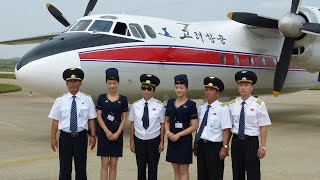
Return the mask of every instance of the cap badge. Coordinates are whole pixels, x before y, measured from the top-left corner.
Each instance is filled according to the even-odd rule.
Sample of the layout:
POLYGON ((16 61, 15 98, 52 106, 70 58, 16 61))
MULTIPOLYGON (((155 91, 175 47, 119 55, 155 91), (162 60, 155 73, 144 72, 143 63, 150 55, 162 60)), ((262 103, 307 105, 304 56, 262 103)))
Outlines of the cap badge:
POLYGON ((153 76, 150 74, 145 75, 148 77, 149 77, 153 76))
POLYGON ((247 80, 247 78, 245 77, 243 77, 242 80, 247 80))
POLYGON ((213 86, 213 84, 211 83, 209 83, 208 86, 213 86))
POLYGON ((212 76, 208 78, 213 79, 216 78, 212 76))
POLYGON ((75 78, 77 77, 73 74, 72 73, 71 78, 75 78))
POLYGON ((144 83, 150 84, 151 83, 150 80, 146 80, 146 82, 144 83))

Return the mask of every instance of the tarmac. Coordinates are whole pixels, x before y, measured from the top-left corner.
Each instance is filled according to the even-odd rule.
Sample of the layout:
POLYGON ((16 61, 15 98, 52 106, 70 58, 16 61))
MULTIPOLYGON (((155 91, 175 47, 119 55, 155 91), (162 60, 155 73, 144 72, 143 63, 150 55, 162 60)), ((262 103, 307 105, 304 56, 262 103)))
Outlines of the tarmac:
MULTIPOLYGON (((319 141, 320 134, 320 91, 312 90, 307 90, 301 92, 285 95, 280 95, 280 97, 264 96, 259 97, 267 103, 267 107, 273 124, 268 128, 267 149, 266 157, 261 162, 262 180, 320 180, 320 139, 319 141)), ((58 179, 59 165, 58 154, 52 151, 50 145, 50 134, 51 120, 47 118, 49 112, 54 101, 55 100, 35 93, 31 93, 26 88, 19 92, 0 94, 0 180, 13 180, 17 179, 30 180, 41 180, 58 179)), ((132 180, 136 179, 136 171, 135 155, 130 151, 129 144, 128 126, 126 126, 124 140, 124 152, 123 157, 119 159, 117 180, 132 180)), ((96 149, 88 151, 87 169, 88 179, 93 180, 99 179, 100 175, 100 158, 96 156, 96 149)), ((166 147, 160 158, 158 173, 158 179, 174 179, 173 169, 170 163, 165 161, 166 147)), ((232 180, 231 159, 229 155, 225 161, 224 180, 232 180)), ((196 170, 196 160, 195 157, 189 171, 191 180, 196 180, 197 175, 196 170)), ((4 79, 0 79, 0 83, 10 83, 19 84, 14 80, 4 79)))

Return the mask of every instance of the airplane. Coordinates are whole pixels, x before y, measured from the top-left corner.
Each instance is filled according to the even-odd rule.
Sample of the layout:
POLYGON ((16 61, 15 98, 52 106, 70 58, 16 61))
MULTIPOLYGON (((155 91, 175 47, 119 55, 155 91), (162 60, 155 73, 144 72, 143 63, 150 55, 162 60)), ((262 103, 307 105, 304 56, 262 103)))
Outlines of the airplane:
POLYGON ((278 96, 280 92, 285 94, 304 90, 319 84, 320 58, 319 50, 320 42, 318 35, 320 31, 320 11, 316 7, 301 7, 301 0, 292 0, 290 13, 279 19, 267 17, 252 13, 242 12, 228 12, 229 21, 186 22, 143 16, 116 14, 106 14, 90 15, 98 0, 90 0, 83 17, 77 20, 74 24, 70 24, 58 9, 51 4, 47 4, 47 9, 66 29, 62 32, 27 38, 2 41, 0 44, 14 45, 40 43, 24 55, 17 64, 15 70, 16 77, 23 86, 40 93, 54 98, 66 92, 66 87, 62 78, 62 73, 66 68, 75 67, 81 68, 86 74, 80 90, 89 94, 96 100, 98 95, 106 91, 105 76, 104 72, 107 68, 114 67, 119 70, 120 80, 120 93, 126 95, 131 103, 141 97, 139 76, 144 73, 157 75, 162 80, 156 90, 155 97, 164 100, 174 97, 173 77, 178 74, 187 74, 189 81, 188 97, 192 99, 199 99, 203 97, 203 78, 209 75, 219 77, 225 83, 224 97, 233 97, 237 95, 237 86, 234 80, 234 74, 240 70, 250 70, 255 72, 259 78, 255 86, 254 95, 270 94, 273 89, 273 95, 278 96))

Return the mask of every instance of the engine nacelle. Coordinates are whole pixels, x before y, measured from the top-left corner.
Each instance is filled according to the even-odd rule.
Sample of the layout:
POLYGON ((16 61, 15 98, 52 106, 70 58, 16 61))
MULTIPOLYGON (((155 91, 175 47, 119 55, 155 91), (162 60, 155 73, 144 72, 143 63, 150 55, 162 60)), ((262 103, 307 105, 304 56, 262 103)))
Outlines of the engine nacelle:
MULTIPOLYGON (((303 67, 308 71, 312 73, 316 72, 320 72, 320 36, 315 35, 311 34, 304 34, 295 41, 294 49, 292 58, 292 62, 295 64, 303 67)), ((312 23, 319 23, 320 21, 320 11, 318 8, 312 7, 301 7, 299 14, 305 18, 307 22, 312 23)))

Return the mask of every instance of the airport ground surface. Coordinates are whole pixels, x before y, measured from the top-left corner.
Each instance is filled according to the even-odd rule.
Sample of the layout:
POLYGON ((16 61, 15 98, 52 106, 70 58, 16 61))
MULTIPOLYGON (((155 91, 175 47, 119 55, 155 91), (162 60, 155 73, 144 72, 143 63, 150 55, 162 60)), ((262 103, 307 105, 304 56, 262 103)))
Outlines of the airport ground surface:
MULTIPOLYGON (((268 128, 267 153, 266 157, 261 162, 262 180, 320 180, 320 170, 320 91, 314 91, 308 90, 288 95, 283 95, 277 98, 269 96, 259 97, 266 101, 267 105, 272 121, 272 126, 268 128)), ((51 121, 47 116, 54 100, 50 98, 34 93, 30 97, 30 92, 25 89, 23 91, 5 94, 0 94, 0 173, 0 180, 11 180, 15 179, 32 180, 57 179, 59 162, 58 161, 58 154, 53 152, 50 147, 50 129, 51 121)), ((118 170, 118 180, 132 180, 136 179, 136 167, 134 154, 130 151, 129 146, 128 125, 125 130, 124 149, 124 157, 119 159, 118 170)), ((88 179, 96 180, 99 179, 100 165, 100 159, 96 155, 96 149, 92 151, 88 150, 88 161, 87 165, 88 179)), ((161 155, 158 176, 160 180, 167 179, 173 179, 173 170, 170 164, 165 161, 166 150, 161 155)), ((231 168, 231 160, 228 156, 225 161, 225 179, 228 180, 232 179, 231 168)), ((196 158, 190 168, 191 180, 196 180, 196 158)), ((0 79, 0 83, 16 83, 15 80, 0 79)))

